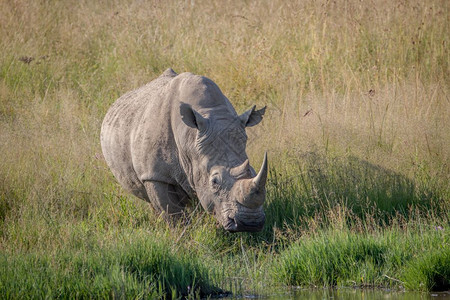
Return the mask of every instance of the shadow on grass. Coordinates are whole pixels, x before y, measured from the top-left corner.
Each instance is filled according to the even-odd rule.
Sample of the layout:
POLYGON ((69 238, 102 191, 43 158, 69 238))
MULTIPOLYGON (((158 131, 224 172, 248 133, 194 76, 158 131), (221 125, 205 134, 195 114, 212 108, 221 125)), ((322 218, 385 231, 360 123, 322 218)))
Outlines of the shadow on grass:
POLYGON ((390 224, 396 218, 401 217, 407 220, 411 217, 411 213, 414 208, 419 208, 425 211, 431 210, 439 213, 439 197, 427 187, 427 182, 420 182, 414 181, 401 174, 373 164, 353 156, 332 158, 316 153, 307 153, 294 161, 283 171, 276 169, 271 169, 267 185, 267 200, 265 205, 266 217, 266 225, 262 234, 265 239, 269 240, 273 238, 274 228, 283 229, 300 227, 304 230, 308 229, 308 220, 314 219, 320 222, 324 226, 341 221, 345 222, 350 225, 358 219, 364 222, 369 216, 378 225, 390 224))

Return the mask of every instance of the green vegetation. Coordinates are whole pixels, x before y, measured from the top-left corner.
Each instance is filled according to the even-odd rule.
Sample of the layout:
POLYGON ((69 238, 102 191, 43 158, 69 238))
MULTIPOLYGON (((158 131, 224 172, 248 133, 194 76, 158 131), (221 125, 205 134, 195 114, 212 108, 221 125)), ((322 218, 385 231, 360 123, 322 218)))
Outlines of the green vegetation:
POLYGON ((405 284, 412 289, 429 290, 448 290, 450 286, 448 269, 450 265, 449 252, 445 243, 449 243, 441 233, 432 228, 422 228, 422 231, 416 230, 407 233, 394 229, 386 230, 376 234, 365 235, 344 230, 325 231, 312 236, 305 237, 281 253, 274 274, 284 282, 292 285, 331 286, 394 286, 400 283, 405 284), (428 253, 431 249, 435 248, 439 250, 428 253))
POLYGON ((8 298, 38 297, 61 298, 107 297, 140 298, 197 296, 222 290, 264 292, 269 288, 291 286, 385 286, 424 291, 449 289, 450 189, 449 14, 449 1, 429 1, 362 3, 358 1, 337 2, 329 1, 248 1, 244 2, 192 1, 10 1, 0 1, 0 225, 0 294, 8 298), (169 225, 155 215, 148 205, 123 191, 112 176, 101 155, 98 132, 107 109, 122 94, 152 80, 167 68, 206 75, 216 82, 240 113, 253 104, 269 106, 263 124, 249 130, 248 152, 253 166, 259 166, 264 150, 268 151, 270 168, 265 229, 260 233, 229 234, 218 228, 214 219, 194 206, 181 224, 169 225))
POLYGON ((87 244, 88 249, 84 251, 74 248, 63 249, 65 252, 37 254, 33 253, 21 254, 7 254, 2 256, 0 262, 2 267, 0 289, 4 298, 12 298, 125 298, 160 298, 165 295, 169 295, 175 298, 180 295, 190 295, 197 296, 216 293, 216 289, 212 288, 206 269, 202 267, 195 256, 171 249, 166 240, 157 240, 153 237, 149 237, 145 232, 134 233, 122 232, 119 236, 121 240, 111 240, 102 246, 97 243, 87 244))
POLYGON ((411 264, 406 268, 404 276, 406 284, 406 286, 412 289, 427 290, 448 291, 450 288, 450 251, 446 248, 440 245, 437 250, 434 250, 429 253, 424 253, 409 263, 411 264))

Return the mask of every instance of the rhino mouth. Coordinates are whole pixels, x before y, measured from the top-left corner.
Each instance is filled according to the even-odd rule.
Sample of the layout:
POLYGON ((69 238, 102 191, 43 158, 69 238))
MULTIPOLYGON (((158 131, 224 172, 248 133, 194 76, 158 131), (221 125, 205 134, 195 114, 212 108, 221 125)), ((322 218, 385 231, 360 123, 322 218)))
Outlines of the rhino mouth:
POLYGON ((265 215, 262 211, 258 211, 257 215, 252 216, 252 218, 246 218, 247 214, 241 217, 237 215, 233 217, 229 216, 226 217, 226 221, 224 223, 224 229, 230 232, 257 232, 261 231, 265 223, 265 215))
POLYGON ((227 221, 225 222, 224 229, 231 232, 237 232, 238 227, 236 219, 228 217, 227 216, 227 221))

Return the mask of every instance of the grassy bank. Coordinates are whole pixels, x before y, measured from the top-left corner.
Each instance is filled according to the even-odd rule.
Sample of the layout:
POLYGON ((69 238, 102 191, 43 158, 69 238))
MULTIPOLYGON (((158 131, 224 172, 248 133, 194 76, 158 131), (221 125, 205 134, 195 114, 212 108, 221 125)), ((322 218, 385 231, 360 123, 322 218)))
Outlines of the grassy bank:
POLYGON ((166 239, 157 239, 153 236, 149 236, 147 232, 128 232, 124 231, 117 235, 118 239, 104 241, 104 237, 96 237, 95 242, 85 244, 81 247, 72 246, 50 253, 46 252, 14 253, 3 254, 0 263, 2 267, 0 288, 3 297, 8 298, 160 298, 168 295, 175 299, 181 295, 202 296, 216 293, 217 289, 212 286, 214 282, 209 276, 207 269, 201 265, 197 257, 192 254, 172 249, 166 239))
POLYGON ((450 134, 449 69, 449 1, 378 2, 374 4, 322 2, 249 1, 245 3, 216 1, 153 2, 7 1, 0 1, 0 230, 0 294, 13 298, 30 297, 148 297, 192 295, 217 291, 216 287, 240 293, 248 290, 263 292, 269 287, 301 286, 387 286, 417 290, 449 289, 450 134), (169 67, 208 76, 216 82, 240 113, 253 104, 269 106, 263 124, 249 130, 248 152, 253 166, 258 166, 266 149, 271 163, 266 207, 267 223, 262 233, 230 235, 217 227, 214 219, 194 207, 184 223, 171 227, 157 217, 145 203, 125 193, 116 182, 102 158, 99 142, 99 127, 109 106, 122 94, 151 80, 169 67))
POLYGON ((425 227, 420 230, 401 231, 397 229, 390 229, 374 234, 367 235, 340 230, 325 231, 315 235, 302 238, 280 254, 279 261, 275 265, 274 275, 281 279, 280 281, 289 285, 328 286, 387 287, 402 285, 408 288, 421 291, 434 290, 446 291, 450 287, 449 282, 450 258, 447 244, 448 237, 438 229, 425 227))

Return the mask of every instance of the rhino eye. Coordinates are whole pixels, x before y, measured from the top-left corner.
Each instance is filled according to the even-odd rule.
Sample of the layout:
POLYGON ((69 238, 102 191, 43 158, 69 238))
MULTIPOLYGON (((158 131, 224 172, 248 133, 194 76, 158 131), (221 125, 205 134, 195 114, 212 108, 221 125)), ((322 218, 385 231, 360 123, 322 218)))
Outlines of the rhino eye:
POLYGON ((220 178, 218 176, 214 176, 212 177, 210 182, 211 182, 212 187, 216 189, 219 188, 220 184, 220 178))

